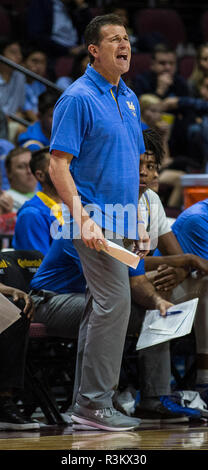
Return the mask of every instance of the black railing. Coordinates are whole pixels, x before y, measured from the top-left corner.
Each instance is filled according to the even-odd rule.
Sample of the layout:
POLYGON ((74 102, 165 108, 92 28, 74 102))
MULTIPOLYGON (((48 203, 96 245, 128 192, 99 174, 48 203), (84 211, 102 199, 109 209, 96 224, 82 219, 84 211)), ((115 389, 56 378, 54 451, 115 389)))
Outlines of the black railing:
POLYGON ((57 86, 57 85, 45 78, 41 76, 14 62, 1 55, 0 56, 0 61, 14 69, 15 69, 29 77, 39 81, 44 84, 44 85, 53 89, 60 92, 62 92, 64 91, 57 86))
POLYGON ((7 116, 14 121, 19 122, 17 123, 21 124, 26 127, 30 126, 32 123, 18 116, 13 113, 7 113, 7 116))
MULTIPOLYGON (((12 61, 1 55, 0 56, 0 62, 1 62, 20 72, 29 77, 42 83, 47 87, 59 92, 63 92, 63 90, 61 89, 55 84, 49 80, 43 77, 16 63, 12 61)), ((8 117, 13 120, 27 127, 31 124, 31 123, 18 116, 17 116, 13 113, 7 113, 8 117)))

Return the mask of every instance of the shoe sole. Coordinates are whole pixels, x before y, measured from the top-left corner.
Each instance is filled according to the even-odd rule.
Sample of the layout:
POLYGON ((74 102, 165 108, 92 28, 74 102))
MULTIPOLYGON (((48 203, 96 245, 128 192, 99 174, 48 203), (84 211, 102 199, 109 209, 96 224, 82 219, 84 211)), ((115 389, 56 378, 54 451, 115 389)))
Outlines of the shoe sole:
POLYGON ((98 429, 102 429, 108 431, 114 432, 131 431, 137 429, 139 426, 139 422, 138 425, 126 427, 127 426, 121 427, 113 427, 105 425, 95 422, 93 422, 89 420, 82 417, 79 417, 75 415, 72 415, 72 420, 74 421, 74 425, 78 424, 90 426, 92 429, 90 430, 98 429))
POLYGON ((5 423, 1 423, 0 421, 0 430, 35 430, 39 430, 40 428, 39 424, 38 423, 24 424, 5 423))
POLYGON ((142 424, 145 423, 153 424, 153 423, 157 424, 168 423, 166 424, 177 423, 181 423, 185 422, 185 423, 189 422, 189 418, 188 417, 178 418, 174 418, 160 419, 142 418, 140 417, 142 424))
POLYGON ((95 427, 90 426, 85 424, 80 424, 79 422, 79 424, 74 422, 72 426, 72 430, 79 431, 77 430, 91 431, 95 431, 95 427))

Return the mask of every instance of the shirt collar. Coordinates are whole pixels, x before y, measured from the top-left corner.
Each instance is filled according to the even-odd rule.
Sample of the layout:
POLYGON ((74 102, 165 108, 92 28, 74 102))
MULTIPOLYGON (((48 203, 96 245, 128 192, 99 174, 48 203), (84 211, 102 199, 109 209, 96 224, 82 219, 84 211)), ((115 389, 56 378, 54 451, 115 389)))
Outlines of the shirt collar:
MULTIPOLYGON (((88 65, 85 74, 86 75, 91 79, 100 90, 103 94, 108 92, 111 89, 117 89, 117 87, 109 82, 98 72, 89 64, 88 65)), ((118 90, 118 94, 122 93, 123 94, 127 94, 129 90, 124 81, 120 78, 118 90)))

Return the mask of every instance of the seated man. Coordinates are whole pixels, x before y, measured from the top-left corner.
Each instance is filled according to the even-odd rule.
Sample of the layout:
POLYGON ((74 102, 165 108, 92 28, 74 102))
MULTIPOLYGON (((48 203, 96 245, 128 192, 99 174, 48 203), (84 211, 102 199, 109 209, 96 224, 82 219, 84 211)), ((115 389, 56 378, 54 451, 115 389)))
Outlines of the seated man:
MULTIPOLYGON (((0 64, 0 107, 3 112, 7 115, 14 113, 21 112, 24 104, 25 94, 25 75, 2 62, 0 64)), ((22 53, 20 44, 15 39, 4 39, 6 40, 1 39, 0 46, 0 54, 6 58, 18 64, 20 64, 22 60, 22 53)))
MULTIPOLYGON (((189 259, 178 256, 184 253, 172 230, 160 199, 157 193, 158 189, 158 171, 162 158, 163 151, 162 142, 159 134, 155 131, 151 129, 146 129, 143 133, 146 151, 141 157, 140 162, 140 177, 139 200, 139 206, 146 228, 149 233, 151 241, 151 249, 153 253, 157 246, 160 251, 160 257, 147 256, 145 259, 145 266, 146 274, 150 280, 156 275, 155 271, 152 275, 152 270, 156 270, 160 266, 159 270, 161 270, 161 266, 168 262, 170 266, 163 266, 164 274, 170 276, 169 281, 169 289, 170 289, 186 278, 189 273, 189 269, 194 267, 193 259, 189 255, 189 259), (184 260, 182 264, 182 259, 184 260)), ((165 293, 166 285, 163 290, 165 293)))
POLYGON ((1 187, 3 190, 8 189, 9 189, 9 183, 6 172, 5 163, 5 159, 10 150, 14 149, 14 144, 9 141, 4 139, 0 139, 0 165, 1 183, 1 187))
MULTIPOLYGON (((195 323, 196 342, 197 350, 197 385, 208 385, 208 325, 207 320, 208 298, 207 292, 208 282, 208 275, 201 276, 199 271, 190 276, 185 281, 174 289, 171 298, 178 302, 184 301, 194 297, 199 297, 199 301, 195 323)), ((208 199, 204 199, 206 200, 200 201, 183 211, 176 220, 172 227, 172 230, 184 252, 185 253, 189 252, 196 256, 202 257, 208 261, 208 199)))
POLYGON ((153 256, 146 256, 145 261, 146 276, 151 279, 156 290, 160 291, 161 295, 169 298, 172 302, 177 303, 185 301, 195 297, 199 297, 199 301, 195 323, 196 340, 197 342, 198 374, 197 383, 208 383, 208 352, 206 318, 207 299, 206 292, 207 276, 197 279, 193 279, 190 275, 190 270, 197 270, 202 273, 207 273, 208 247, 208 230, 207 226, 208 214, 208 207, 207 200, 199 202, 183 212, 172 226, 168 228, 167 219, 159 197, 149 189, 144 192, 145 187, 154 187, 157 191, 157 165, 160 163, 157 156, 159 147, 158 140, 151 129, 144 132, 145 145, 149 155, 146 163, 143 156, 141 156, 140 177, 140 204, 143 203, 141 208, 147 226, 149 222, 150 233, 150 237, 152 241, 152 248, 159 247, 155 251, 153 256), (155 214, 158 222, 158 228, 155 229, 155 214), (155 236, 158 232, 158 243, 155 236), (174 257, 170 255, 178 255, 174 257))
POLYGON ((152 59, 150 69, 137 75, 134 80, 134 90, 138 97, 145 93, 155 94, 161 98, 165 98, 171 96, 185 96, 189 95, 188 86, 185 79, 177 73, 177 59, 175 50, 166 45, 161 43, 156 45, 152 53, 152 59))
POLYGON ((20 318, 0 334, 0 430, 34 430, 39 429, 39 423, 27 420, 18 409, 13 400, 13 395, 15 390, 23 389, 24 380, 25 357, 27 349, 28 335, 29 325, 34 313, 34 307, 31 298, 27 294, 20 290, 0 283, 0 292, 19 307, 22 311, 20 318))
POLYGON ((10 186, 10 188, 5 192, 12 197, 13 201, 13 206, 12 211, 17 212, 24 202, 32 198, 35 192, 37 182, 35 178, 32 174, 29 163, 31 158, 31 154, 30 150, 17 147, 11 150, 6 157, 5 161, 5 165, 10 186))
POLYGON ((61 225, 63 223, 61 210, 60 199, 52 182, 48 171, 50 156, 48 147, 43 147, 45 148, 33 152, 30 162, 30 168, 32 173, 38 182, 41 184, 42 190, 37 192, 29 201, 25 202, 18 212, 14 235, 12 245, 15 249, 38 250, 44 255, 46 254, 52 241, 52 237, 50 233, 50 228, 53 221, 57 219, 61 225), (24 232, 24 238, 22 235, 24 232))

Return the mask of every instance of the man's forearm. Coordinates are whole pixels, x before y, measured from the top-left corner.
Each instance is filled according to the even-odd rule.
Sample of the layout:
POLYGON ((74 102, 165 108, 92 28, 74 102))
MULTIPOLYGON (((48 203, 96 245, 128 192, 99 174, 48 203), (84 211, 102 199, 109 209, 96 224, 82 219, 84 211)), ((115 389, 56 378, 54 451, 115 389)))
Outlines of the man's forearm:
POLYGON ((191 254, 181 254, 179 255, 159 256, 160 257, 149 256, 145 258, 145 270, 147 271, 156 270, 159 265, 166 264, 173 267, 180 268, 189 269, 194 267, 193 259, 193 255, 191 254))
POLYGON ((159 299, 161 299, 161 296, 156 292, 154 287, 145 276, 139 276, 140 279, 137 278, 139 277, 131 278, 130 282, 131 288, 131 296, 133 301, 141 306, 142 306, 149 309, 154 309, 156 306, 159 299))
POLYGON ((101 227, 96 224, 90 217, 88 213, 83 206, 79 197, 75 183, 70 171, 69 168, 73 155, 55 150, 52 154, 50 162, 49 171, 52 181, 61 200, 65 203, 78 226, 81 237, 86 246, 92 249, 99 251, 104 247, 108 252, 108 244, 103 234, 101 227))
POLYGON ((70 213, 74 218, 78 225, 80 229, 84 222, 89 219, 89 216, 83 207, 80 198, 78 194, 77 189, 72 176, 69 170, 69 163, 67 159, 54 155, 51 159, 49 170, 51 178, 58 194, 61 199, 66 205, 69 209, 70 213))
POLYGON ((6 296, 13 296, 15 289, 12 287, 5 285, 2 283, 0 283, 0 293, 6 296))

